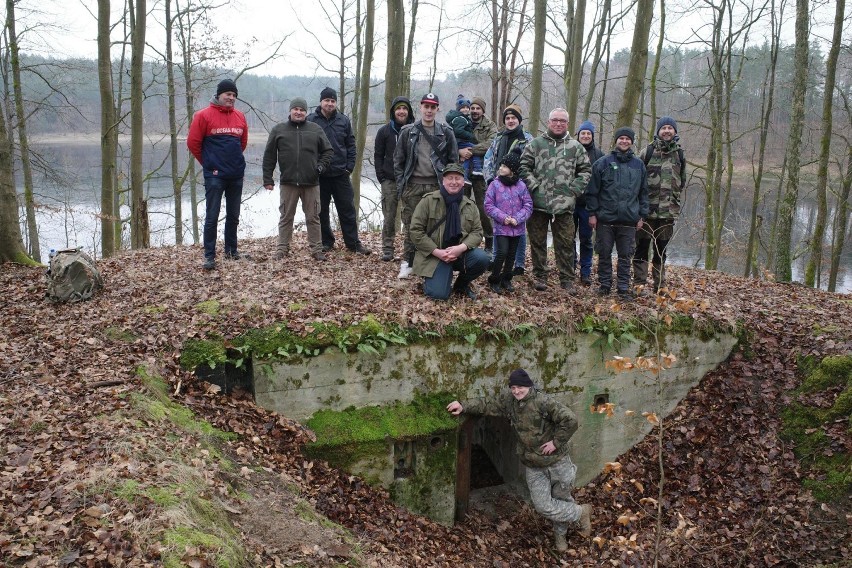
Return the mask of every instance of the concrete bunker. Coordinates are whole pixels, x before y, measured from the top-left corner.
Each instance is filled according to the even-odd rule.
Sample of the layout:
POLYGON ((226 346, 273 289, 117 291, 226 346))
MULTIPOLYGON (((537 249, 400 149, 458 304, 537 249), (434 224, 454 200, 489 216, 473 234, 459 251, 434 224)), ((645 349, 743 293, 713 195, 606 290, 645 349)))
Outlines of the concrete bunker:
MULTIPOLYGON (((596 333, 531 333, 518 340, 492 338, 487 340, 441 339, 405 345, 391 345, 381 352, 345 351, 331 345, 307 357, 252 357, 240 385, 252 392, 258 405, 303 422, 317 432, 317 441, 305 451, 388 491, 399 505, 448 525, 464 516, 486 473, 527 498, 523 469, 516 457, 514 436, 505 418, 452 418, 444 409, 449 400, 494 395, 506 391, 506 377, 517 366, 527 369, 538 387, 572 408, 581 423, 572 441, 571 455, 578 468, 576 485, 583 485, 600 473, 603 466, 644 438, 653 426, 641 415, 645 410, 665 417, 700 379, 728 357, 737 340, 730 334, 668 333, 662 340, 662 350, 677 357, 673 367, 657 375, 636 368, 616 373, 604 365, 615 356, 632 357, 648 353, 648 347, 637 341, 606 343, 606 337, 596 333), (613 417, 589 409, 612 404, 613 417)), ((224 385, 236 384, 236 380, 224 379, 224 385)))

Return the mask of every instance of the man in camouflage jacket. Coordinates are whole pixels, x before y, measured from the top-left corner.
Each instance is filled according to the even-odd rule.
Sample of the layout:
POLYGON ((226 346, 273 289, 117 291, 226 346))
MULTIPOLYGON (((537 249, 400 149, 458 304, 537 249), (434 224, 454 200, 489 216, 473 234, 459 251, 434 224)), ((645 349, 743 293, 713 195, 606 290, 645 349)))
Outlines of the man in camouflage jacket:
POLYGON ((547 133, 528 143, 521 158, 521 174, 533 198, 533 213, 527 224, 536 290, 543 291, 547 289, 547 234, 549 226, 553 234, 554 249, 561 288, 572 291, 575 277, 575 252, 573 216, 576 198, 583 193, 591 176, 591 165, 585 148, 568 133, 568 112, 558 107, 550 113, 547 133))
POLYGON ((479 398, 462 401, 452 401, 446 409, 454 415, 462 414, 500 416, 508 418, 517 438, 517 451, 520 461, 525 467, 526 479, 533 505, 538 512, 553 523, 555 546, 559 551, 567 550, 566 533, 570 524, 577 523, 581 536, 588 537, 591 532, 591 505, 578 505, 570 494, 577 470, 568 453, 568 442, 578 427, 577 419, 571 410, 559 402, 536 390, 526 370, 516 369, 510 374, 509 381, 510 394, 492 398, 479 398))
POLYGON ((663 116, 657 121, 655 139, 640 156, 646 166, 650 211, 642 228, 636 231, 636 246, 633 262, 634 285, 647 285, 649 248, 653 249, 653 287, 655 294, 664 284, 664 268, 667 246, 673 235, 674 224, 680 213, 683 191, 686 184, 686 163, 677 132, 677 123, 673 117, 663 116))

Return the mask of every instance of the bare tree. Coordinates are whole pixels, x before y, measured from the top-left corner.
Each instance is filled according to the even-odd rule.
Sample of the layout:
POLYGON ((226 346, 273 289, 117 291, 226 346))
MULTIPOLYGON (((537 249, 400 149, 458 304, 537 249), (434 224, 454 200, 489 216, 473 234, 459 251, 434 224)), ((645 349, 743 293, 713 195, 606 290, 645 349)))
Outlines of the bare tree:
POLYGON ((358 103, 357 112, 354 117, 356 142, 356 158, 355 167, 352 173, 354 196, 354 206, 356 212, 360 211, 360 184, 364 150, 366 140, 367 122, 370 98, 370 81, 371 65, 373 57, 375 10, 375 0, 367 0, 364 32, 362 61, 360 71, 359 90, 357 98, 358 103))
POLYGON ((385 83, 384 108, 389 111, 392 102, 395 97, 408 94, 407 85, 404 85, 405 65, 400 63, 400 54, 404 53, 405 39, 405 21, 404 0, 387 0, 387 54, 385 76, 385 83))
POLYGON ((9 141, 9 135, 5 115, 0 111, 0 261, 4 262, 8 261, 31 265, 38 264, 28 257, 23 244, 18 217, 18 204, 13 169, 13 163, 12 146, 9 141))
POLYGON ((648 44, 653 14, 654 0, 637 0, 637 11, 629 66, 627 75, 622 103, 617 115, 616 124, 620 126, 632 126, 636 112, 636 108, 643 89, 648 57, 648 44))
POLYGON ((786 157, 788 173, 785 193, 780 205, 778 220, 778 230, 774 240, 775 247, 774 272, 777 280, 787 282, 792 280, 792 229, 793 217, 797 202, 801 160, 800 151, 805 112, 805 99, 807 84, 809 48, 809 0, 797 0, 796 7, 794 70, 790 124, 786 157))
POLYGON ((828 168, 833 126, 833 101, 836 82, 837 66, 839 56, 844 25, 845 7, 845 0, 836 0, 836 11, 835 15, 833 37, 826 64, 826 74, 822 115, 820 152, 818 164, 817 185, 817 200, 818 206, 816 223, 810 242, 809 258, 805 273, 805 284, 812 287, 818 285, 817 276, 821 268, 823 243, 825 237, 827 214, 827 196, 828 168))
MULTIPOLYGON (((852 188, 852 141, 844 137, 847 149, 846 160, 846 170, 841 183, 841 189, 838 195, 837 204, 834 220, 830 270, 829 274, 828 291, 835 292, 840 263, 846 237, 850 195, 852 188)), ((847 130, 852 128, 852 107, 846 93, 840 92, 847 120, 847 130)))
POLYGON ((567 109, 569 116, 569 125, 577 126, 577 110, 579 99, 579 94, 583 68, 582 62, 583 58, 583 41, 586 5, 586 0, 576 0, 576 8, 573 14, 569 13, 570 19, 570 34, 565 51, 565 86, 567 98, 567 109))
POLYGON ((131 86, 130 90, 131 104, 131 157, 130 168, 131 190, 131 245, 133 249, 150 247, 149 225, 147 211, 147 201, 144 196, 143 179, 143 163, 144 125, 142 104, 144 99, 143 84, 143 58, 145 46, 146 10, 146 0, 129 0, 128 9, 131 19, 131 86))
POLYGON ((116 249, 115 226, 116 218, 113 213, 114 203, 116 198, 115 191, 117 136, 114 95, 112 74, 111 43, 110 0, 98 0, 98 13, 97 17, 98 73, 100 100, 101 170, 101 188, 100 195, 101 253, 103 257, 111 257, 116 249))
POLYGON ((542 86, 544 57, 544 49, 546 32, 547 0, 534 0, 534 45, 530 91, 530 113, 529 130, 534 136, 538 133, 541 114, 542 86))
POLYGON ((24 108, 24 101, 21 82, 21 68, 19 55, 18 36, 16 31, 15 12, 15 0, 6 0, 7 15, 6 22, 6 31, 11 59, 15 113, 19 147, 24 185, 24 200, 29 247, 30 254, 33 259, 40 262, 41 258, 38 231, 36 223, 33 190, 33 181, 29 141, 27 133, 27 120, 24 108))

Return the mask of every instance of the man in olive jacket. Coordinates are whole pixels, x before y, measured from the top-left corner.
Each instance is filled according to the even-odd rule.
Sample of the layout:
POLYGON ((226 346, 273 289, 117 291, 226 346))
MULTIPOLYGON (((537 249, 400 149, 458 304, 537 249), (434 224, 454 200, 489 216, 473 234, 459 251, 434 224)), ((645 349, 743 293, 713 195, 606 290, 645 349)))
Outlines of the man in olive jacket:
POLYGON ((527 228, 533 266, 534 286, 537 291, 547 290, 547 234, 549 226, 553 234, 554 249, 561 287, 567 291, 572 291, 575 278, 575 252, 573 215, 576 198, 584 192, 591 176, 591 165, 585 148, 568 133, 568 112, 558 107, 550 113, 547 132, 527 144, 521 159, 521 174, 533 198, 533 214, 527 222, 527 228))
POLYGON ((442 189, 426 195, 418 202, 411 219, 410 238, 415 248, 413 273, 425 278, 423 288, 426 295, 435 299, 446 300, 452 291, 472 299, 477 298, 469 284, 487 269, 491 257, 478 247, 482 239, 482 229, 476 204, 463 194, 464 182, 464 169, 460 164, 452 163, 444 167, 442 189), (459 272, 456 282, 450 286, 454 270, 459 272))
POLYGON ((578 428, 576 416, 570 409, 536 389, 527 372, 522 369, 516 369, 510 374, 509 381, 510 394, 494 397, 451 402, 446 409, 453 415, 465 414, 476 415, 501 416, 508 418, 517 438, 517 450, 520 462, 525 466, 526 479, 533 505, 538 512, 553 523, 555 547, 561 552, 567 549, 566 535, 569 524, 577 523, 580 535, 586 537, 591 535, 591 504, 578 505, 570 494, 577 470, 568 453, 568 441, 578 428))
POLYGON ((321 243, 319 175, 330 165, 333 155, 333 149, 321 127, 307 120, 307 104, 304 98, 298 97, 291 100, 288 120, 278 124, 270 132, 263 157, 262 168, 264 187, 271 192, 274 186, 273 173, 277 162, 280 174, 279 236, 275 258, 279 260, 289 256, 296 206, 301 198, 312 258, 319 261, 327 260, 321 243))

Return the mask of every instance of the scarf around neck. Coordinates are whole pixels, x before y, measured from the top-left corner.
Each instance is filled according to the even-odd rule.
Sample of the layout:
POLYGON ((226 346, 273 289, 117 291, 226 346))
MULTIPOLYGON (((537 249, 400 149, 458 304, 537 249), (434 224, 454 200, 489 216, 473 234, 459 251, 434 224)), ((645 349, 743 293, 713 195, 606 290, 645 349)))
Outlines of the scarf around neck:
POLYGON ((442 248, 446 248, 460 243, 462 234, 460 211, 460 204, 464 196, 462 191, 454 195, 450 194, 446 190, 442 185, 440 191, 442 197, 446 208, 446 218, 443 236, 442 248))

